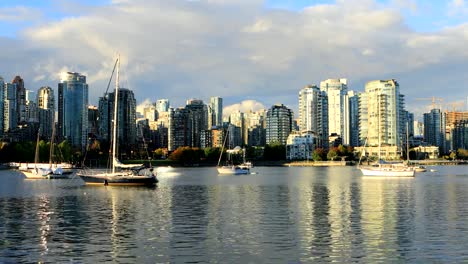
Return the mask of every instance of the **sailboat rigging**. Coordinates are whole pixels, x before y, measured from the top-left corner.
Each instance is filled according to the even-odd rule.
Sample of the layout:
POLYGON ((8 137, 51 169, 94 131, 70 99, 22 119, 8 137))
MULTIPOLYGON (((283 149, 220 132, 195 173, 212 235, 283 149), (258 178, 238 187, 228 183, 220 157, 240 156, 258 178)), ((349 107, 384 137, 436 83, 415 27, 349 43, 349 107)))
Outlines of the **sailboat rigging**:
POLYGON ((218 161, 217 170, 219 174, 237 174, 235 175, 242 174, 249 174, 250 172, 250 168, 246 166, 244 166, 234 165, 234 164, 231 158, 231 155, 239 152, 239 149, 227 150, 228 159, 227 160, 228 164, 221 166, 220 165, 225 146, 228 136, 228 132, 227 130, 226 134, 221 151, 220 156, 218 161))
POLYGON ((157 183, 156 172, 150 165, 136 164, 138 165, 126 165, 121 163, 117 158, 117 151, 118 135, 117 131, 118 115, 118 98, 119 82, 120 60, 119 56, 116 61, 117 69, 115 87, 113 119, 112 148, 112 168, 111 172, 107 172, 84 170, 76 174, 88 185, 100 185, 105 186, 110 185, 133 186, 151 186, 157 183))

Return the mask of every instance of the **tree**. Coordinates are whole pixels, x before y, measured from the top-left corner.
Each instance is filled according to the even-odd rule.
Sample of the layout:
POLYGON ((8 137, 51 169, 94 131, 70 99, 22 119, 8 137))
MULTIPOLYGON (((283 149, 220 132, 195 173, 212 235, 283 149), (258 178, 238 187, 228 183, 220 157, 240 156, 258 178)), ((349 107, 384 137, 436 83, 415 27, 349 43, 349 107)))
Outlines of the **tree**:
POLYGON ((274 142, 276 143, 267 144, 265 147, 264 152, 264 159, 267 160, 274 161, 285 160, 286 158, 286 146, 278 142, 274 142))
POLYGON ((328 151, 327 155, 327 159, 329 160, 333 160, 332 161, 336 159, 338 156, 338 148, 334 148, 336 147, 332 148, 328 151))
POLYGON ((460 159, 464 159, 464 160, 468 159, 468 150, 466 149, 461 149, 461 148, 457 150, 457 155, 460 159))
POLYGON ((64 140, 58 146, 58 152, 60 153, 57 153, 60 161, 65 162, 70 162, 72 158, 72 148, 68 141, 64 140))
POLYGON ((325 160, 326 156, 326 154, 325 149, 321 148, 318 148, 313 151, 312 157, 314 161, 321 161, 325 160))

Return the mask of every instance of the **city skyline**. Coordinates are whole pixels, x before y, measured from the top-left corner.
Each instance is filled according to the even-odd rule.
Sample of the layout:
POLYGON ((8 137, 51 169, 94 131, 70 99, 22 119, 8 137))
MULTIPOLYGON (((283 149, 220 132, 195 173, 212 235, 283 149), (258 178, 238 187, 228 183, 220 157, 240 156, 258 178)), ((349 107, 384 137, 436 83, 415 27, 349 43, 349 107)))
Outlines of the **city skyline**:
POLYGON ((363 92, 366 81, 395 78, 400 83, 401 93, 406 95, 408 111, 417 113, 418 118, 429 109, 430 101, 415 100, 426 95, 444 98, 444 102, 464 100, 466 105, 465 71, 468 67, 467 54, 464 50, 468 40, 464 32, 468 31, 467 19, 463 16, 468 10, 464 1, 373 1, 226 1, 202 1, 159 1, 155 3, 140 1, 79 1, 81 3, 48 1, 2 1, 0 21, 0 46, 3 51, 0 56, 6 68, 1 73, 7 82, 12 76, 21 75, 26 82, 26 88, 35 91, 44 86, 55 88, 62 71, 79 72, 88 76, 90 103, 97 106, 97 98, 104 93, 112 69, 115 52, 121 52, 123 59, 123 86, 135 91, 137 102, 143 102, 147 99, 169 98, 174 106, 182 105, 189 97, 198 97, 206 102, 211 95, 223 97, 225 107, 238 108, 247 102, 265 109, 277 103, 283 103, 297 112, 298 106, 295 94, 302 87, 332 78, 345 78, 349 80, 348 89, 363 92))

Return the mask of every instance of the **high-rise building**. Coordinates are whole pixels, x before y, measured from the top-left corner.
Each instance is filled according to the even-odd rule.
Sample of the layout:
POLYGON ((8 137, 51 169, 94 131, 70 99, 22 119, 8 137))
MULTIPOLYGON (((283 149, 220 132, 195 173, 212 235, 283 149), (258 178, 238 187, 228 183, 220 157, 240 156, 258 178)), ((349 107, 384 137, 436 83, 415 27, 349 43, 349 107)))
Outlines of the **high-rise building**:
POLYGON ((208 112, 207 107, 202 100, 196 99, 191 99, 187 101, 186 109, 188 110, 191 131, 190 129, 190 136, 189 140, 190 144, 189 146, 194 147, 201 147, 200 140, 202 130, 206 130, 208 127, 208 112))
MULTIPOLYGON (((133 91, 128 89, 119 87, 118 96, 118 103, 117 130, 119 142, 119 153, 121 154, 130 152, 135 147, 137 135, 136 126, 136 100, 133 91)), ((105 110, 103 109, 98 112, 101 113, 108 113, 109 115, 102 118, 103 120, 107 120, 108 123, 104 125, 110 133, 106 134, 112 135, 112 120, 116 120, 113 117, 114 111, 115 91, 108 94, 107 102, 102 102, 102 106, 106 106, 109 108, 105 110)))
POLYGON ((326 94, 328 103, 328 136, 333 135, 343 138, 343 143, 348 144, 350 142, 345 142, 344 138, 349 138, 349 135, 345 135, 347 134, 349 125, 347 116, 349 115, 349 109, 346 107, 348 106, 347 97, 348 90, 347 89, 347 79, 328 79, 321 82, 320 85, 320 90, 326 94))
POLYGON ((210 127, 215 126, 220 128, 223 124, 222 117, 223 119, 223 99, 220 97, 212 97, 210 98, 209 111, 210 112, 209 119, 210 119, 209 124, 210 127))
POLYGON ((16 85, 11 83, 5 83, 3 97, 4 95, 3 105, 4 103, 3 112, 3 132, 7 132, 11 131, 16 128, 18 124, 17 111, 17 98, 16 85))
POLYGON ((282 104, 280 105, 274 105, 267 111, 266 118, 266 144, 279 143, 285 145, 288 137, 292 129, 293 119, 294 115, 292 110, 282 104))
POLYGON ((19 76, 15 76, 11 83, 15 85, 16 91, 16 106, 17 124, 21 124, 27 122, 26 105, 26 91, 24 83, 24 80, 19 76))
POLYGON ((299 93, 299 117, 300 123, 299 127, 301 132, 309 131, 315 134, 317 138, 317 147, 328 147, 328 138, 329 134, 328 129, 328 99, 326 93, 320 90, 316 85, 310 85, 303 88, 299 93))
POLYGON ((76 72, 67 72, 62 74, 60 82, 58 85, 58 131, 61 138, 67 140, 72 146, 80 148, 84 150, 87 144, 88 130, 88 85, 86 82, 86 76, 80 74, 76 72))
POLYGON ((191 123, 189 119, 189 110, 183 107, 179 108, 175 109, 170 108, 170 113, 168 135, 168 150, 171 151, 175 150, 180 147, 191 146, 189 141, 191 133, 191 123))
POLYGON ((145 107, 144 106, 143 113, 143 117, 149 121, 150 122, 156 121, 158 118, 158 112, 155 105, 152 104, 145 107))
POLYGON ((30 123, 38 123, 38 110, 36 102, 36 96, 34 96, 35 92, 30 90, 26 90, 26 96, 25 115, 26 117, 25 122, 30 123))
POLYGON ((38 110, 38 117, 39 123, 44 135, 49 139, 52 135, 52 129, 55 124, 55 100, 53 91, 51 87, 44 86, 39 89, 37 95, 37 101, 36 99, 38 110))
POLYGON ((168 112, 170 107, 170 103, 168 99, 159 99, 158 101, 157 99, 155 106, 156 104, 156 110, 159 112, 168 112))
POLYGON ((428 113, 423 113, 424 121, 424 141, 434 146, 439 147, 439 153, 446 153, 445 135, 446 123, 446 115, 439 109, 433 109, 428 113))
POLYGON ((3 77, 0 76, 0 119, 1 117, 0 126, 0 136, 3 135, 4 127, 4 103, 5 97, 4 99, 5 91, 5 85, 3 77))
POLYGON ((365 92, 360 97, 359 107, 360 117, 360 137, 361 143, 367 141, 367 146, 378 146, 379 142, 383 146, 392 146, 401 147, 404 139, 402 136, 406 134, 406 127, 405 123, 407 120, 404 108, 404 97, 400 92, 399 85, 396 80, 378 80, 368 82, 365 86, 365 92))
POLYGON ((343 138, 343 142, 345 145, 349 145, 354 147, 359 146, 359 95, 354 91, 348 91, 348 93, 346 96, 345 105, 347 102, 347 107, 344 108, 348 110, 348 112, 344 117, 349 120, 344 123, 349 124, 345 128, 344 136, 343 138))

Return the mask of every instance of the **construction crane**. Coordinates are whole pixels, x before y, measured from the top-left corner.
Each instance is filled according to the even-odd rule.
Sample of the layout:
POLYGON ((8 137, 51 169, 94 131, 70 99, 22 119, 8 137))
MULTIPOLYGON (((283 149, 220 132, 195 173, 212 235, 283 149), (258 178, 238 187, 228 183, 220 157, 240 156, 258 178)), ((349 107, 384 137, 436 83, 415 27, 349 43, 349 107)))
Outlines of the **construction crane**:
POLYGON ((435 109, 436 107, 436 103, 437 105, 436 101, 438 102, 439 108, 440 110, 442 107, 442 101, 444 100, 443 98, 435 97, 434 96, 430 98, 416 98, 416 100, 430 100, 432 102, 431 106, 432 108, 430 109, 435 109))
POLYGON ((464 102, 462 101, 454 101, 456 102, 446 103, 448 109, 448 106, 451 106, 451 110, 452 112, 456 112, 458 110, 463 111, 464 109, 464 102))

